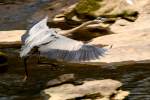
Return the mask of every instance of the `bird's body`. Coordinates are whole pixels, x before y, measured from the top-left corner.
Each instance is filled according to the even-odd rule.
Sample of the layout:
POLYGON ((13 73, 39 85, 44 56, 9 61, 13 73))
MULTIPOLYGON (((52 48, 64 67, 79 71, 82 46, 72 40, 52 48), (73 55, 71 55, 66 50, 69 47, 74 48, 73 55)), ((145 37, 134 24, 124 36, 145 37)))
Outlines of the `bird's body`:
POLYGON ((38 51, 40 52, 40 55, 42 55, 50 59, 65 61, 72 62, 81 62, 93 60, 98 59, 104 54, 105 50, 104 48, 100 48, 90 45, 82 43, 84 42, 74 40, 66 37, 59 34, 53 29, 48 27, 47 24, 47 22, 48 16, 41 21, 32 27, 27 33, 23 35, 22 40, 23 44, 22 49, 20 55, 22 57, 23 57, 27 56, 34 47, 38 47, 38 51))
MULTIPOLYGON (((44 56, 51 60, 61 61, 77 63, 84 62, 88 62, 92 60, 95 60, 100 59, 101 55, 102 57, 103 55, 106 50, 107 49, 101 48, 100 48, 90 45, 82 43, 84 42, 74 40, 61 35, 52 28, 47 27, 47 23, 48 17, 45 18, 36 24, 28 31, 22 37, 22 41, 23 45, 21 49, 20 56, 22 58, 23 58, 25 70, 25 75, 24 80, 26 80, 28 76, 27 64, 27 60, 30 54, 31 52, 31 54, 35 53, 35 51, 39 54, 44 56), (34 52, 34 48, 36 48, 36 49, 34 52)), ((86 24, 82 25, 80 26, 82 27, 86 24)), ((72 32, 72 29, 71 31, 68 32, 72 32)), ((79 26, 78 28, 80 28, 79 26)), ((75 30, 74 28, 73 30, 75 30)))

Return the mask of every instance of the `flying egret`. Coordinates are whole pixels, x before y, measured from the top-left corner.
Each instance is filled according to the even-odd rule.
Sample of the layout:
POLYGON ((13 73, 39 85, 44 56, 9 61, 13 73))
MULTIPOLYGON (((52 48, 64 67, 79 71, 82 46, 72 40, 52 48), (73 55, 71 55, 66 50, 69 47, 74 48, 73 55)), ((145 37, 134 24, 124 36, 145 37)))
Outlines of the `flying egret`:
MULTIPOLYGON (((39 55, 42 55, 48 58, 49 59, 60 61, 72 62, 76 63, 83 62, 87 62, 91 60, 93 60, 100 59, 101 55, 102 57, 103 55, 106 50, 106 49, 101 47, 101 48, 92 45, 86 44, 83 43, 83 42, 71 39, 67 37, 61 35, 52 28, 47 27, 47 23, 48 17, 46 17, 36 24, 22 36, 22 46, 20 54, 20 57, 24 59, 26 74, 27 76, 27 70, 26 61, 28 57, 32 51, 32 49, 36 48, 38 50, 35 50, 41 54, 39 55)), ((34 50, 33 54, 35 52, 34 50)), ((99 18, 98 20, 100 20, 99 18)))

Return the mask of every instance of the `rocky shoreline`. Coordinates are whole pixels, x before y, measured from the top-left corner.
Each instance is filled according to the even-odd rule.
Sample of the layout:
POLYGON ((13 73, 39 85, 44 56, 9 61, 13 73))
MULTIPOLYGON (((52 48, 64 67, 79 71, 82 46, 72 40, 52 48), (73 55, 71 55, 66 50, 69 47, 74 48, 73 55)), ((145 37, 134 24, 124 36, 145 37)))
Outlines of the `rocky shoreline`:
MULTIPOLYGON (((101 10, 97 4, 95 9, 89 9, 92 5, 88 2, 84 0, 87 5, 86 7, 81 7, 85 4, 80 1, 77 5, 77 0, 68 0, 68 3, 60 0, 50 1, 52 0, 38 0, 40 1, 33 0, 23 1, 21 2, 17 0, 7 2, 7 0, 3 0, 3 2, 0 2, 0 10, 3 12, 0 12, 0 19, 1 23, 0 28, 1 29, 0 34, 0 75, 1 73, 0 80, 0 99, 5 100, 28 100, 29 98, 35 100, 104 100, 123 100, 128 96, 130 92, 126 91, 126 89, 122 89, 125 81, 119 78, 127 78, 127 80, 133 79, 127 75, 131 70, 122 69, 123 75, 121 76, 122 73, 118 70, 115 72, 113 74, 118 76, 113 77, 110 70, 108 70, 105 72, 103 68, 114 69, 114 67, 123 68, 121 67, 126 66, 133 67, 129 65, 142 64, 143 66, 150 63, 150 27, 149 25, 150 21, 149 6, 150 2, 147 0, 142 1, 140 0, 134 0, 134 5, 129 5, 121 0, 115 3, 115 0, 101 0, 99 1, 93 0, 92 4, 95 4, 95 2, 99 2, 101 10), (25 82, 22 81, 24 75, 24 71, 22 62, 19 56, 19 50, 21 46, 21 36, 26 32, 26 28, 31 24, 35 23, 45 16, 46 13, 49 17, 49 21, 48 26, 56 28, 61 32, 62 30, 63 32, 78 26, 83 23, 93 20, 99 16, 102 16, 110 20, 101 24, 91 25, 72 33, 68 35, 68 37, 88 42, 89 44, 99 46, 105 46, 109 49, 104 56, 97 60, 92 60, 85 63, 77 64, 57 62, 45 63, 41 64, 37 64, 36 56, 32 56, 28 62, 29 65, 30 75, 29 79, 25 82), (76 72, 77 73, 83 73, 79 74, 80 78, 74 76, 76 72), (93 78, 96 74, 99 78, 93 78), (65 74, 67 73, 71 73, 72 70, 73 74, 65 74), (103 75, 101 71, 106 73, 103 75), (87 78, 92 78, 89 80, 85 79, 87 78), (109 1, 111 3, 106 3, 109 1), (108 75, 108 77, 103 77, 108 75), (87 39, 82 38, 86 37, 87 39)), ((136 76, 135 72, 130 74, 131 76, 135 74, 136 78, 134 76, 133 80, 139 80, 144 79, 141 81, 145 82, 144 76, 148 80, 147 76, 141 74, 141 68, 134 70, 140 73, 136 76)), ((131 93, 135 91, 131 91, 131 93)))

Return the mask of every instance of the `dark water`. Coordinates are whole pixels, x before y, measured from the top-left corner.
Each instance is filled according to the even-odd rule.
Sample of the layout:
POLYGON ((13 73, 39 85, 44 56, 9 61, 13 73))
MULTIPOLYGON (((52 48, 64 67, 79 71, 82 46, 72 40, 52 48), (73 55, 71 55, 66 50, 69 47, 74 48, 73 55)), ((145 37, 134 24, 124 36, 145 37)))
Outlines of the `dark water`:
POLYGON ((111 69, 109 68, 101 68, 101 66, 86 66, 88 65, 82 66, 76 66, 76 67, 73 65, 65 66, 61 64, 57 65, 57 64, 50 65, 52 64, 37 64, 37 62, 36 57, 31 57, 29 61, 28 60, 29 72, 29 77, 26 83, 22 81, 24 75, 24 71, 22 63, 17 53, 13 52, 10 56, 8 69, 4 72, 0 74, 0 100, 42 100, 42 99, 39 95, 40 91, 45 88, 44 87, 47 81, 57 77, 57 76, 68 73, 73 73, 76 75, 77 79, 82 80, 103 79, 113 79, 121 81, 123 83, 122 90, 127 90, 131 92, 130 96, 125 100, 150 100, 150 64, 142 64, 126 66, 122 66, 111 69))
POLYGON ((123 88, 123 90, 127 90, 131 92, 131 93, 128 98, 127 100, 150 100, 150 65, 136 65, 132 66, 123 66, 119 68, 115 69, 99 69, 95 70, 94 68, 94 70, 90 69, 83 69, 83 71, 77 73, 81 76, 79 77, 86 78, 84 77, 88 78, 105 79, 109 78, 121 81, 123 84, 122 90, 123 88))

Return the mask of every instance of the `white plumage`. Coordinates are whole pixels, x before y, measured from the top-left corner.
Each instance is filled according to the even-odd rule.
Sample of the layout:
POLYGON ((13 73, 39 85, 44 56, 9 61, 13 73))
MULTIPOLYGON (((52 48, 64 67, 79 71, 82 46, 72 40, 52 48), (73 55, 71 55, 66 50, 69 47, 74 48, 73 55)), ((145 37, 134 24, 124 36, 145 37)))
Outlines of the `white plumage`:
POLYGON ((48 17, 45 18, 31 28, 27 33, 22 36, 22 40, 23 44, 21 51, 20 56, 23 57, 27 56, 34 47, 38 47, 38 52, 39 50, 40 54, 45 56, 49 58, 50 59, 52 59, 64 61, 78 62, 83 61, 87 61, 91 60, 98 59, 104 54, 105 50, 104 48, 100 48, 90 45, 82 43, 84 42, 74 40, 61 35, 56 33, 57 32, 53 29, 48 27, 47 24, 48 17))

